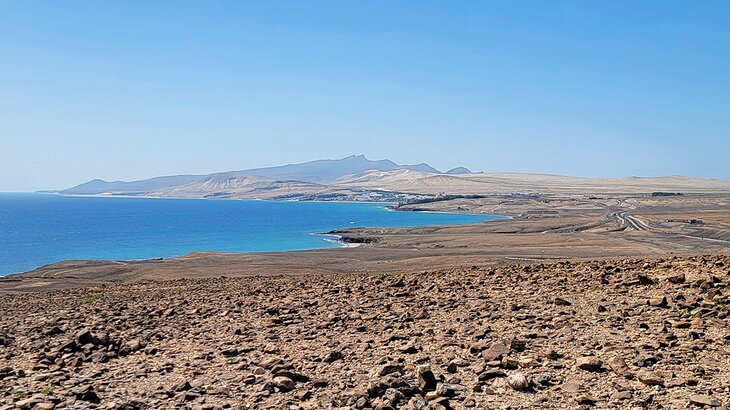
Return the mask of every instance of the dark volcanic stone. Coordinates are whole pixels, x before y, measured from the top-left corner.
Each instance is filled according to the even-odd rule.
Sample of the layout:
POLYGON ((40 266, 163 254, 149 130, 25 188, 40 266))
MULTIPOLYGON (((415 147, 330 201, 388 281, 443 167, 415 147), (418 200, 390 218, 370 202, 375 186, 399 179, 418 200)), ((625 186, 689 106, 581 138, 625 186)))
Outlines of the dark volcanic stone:
POLYGON ((429 366, 419 366, 417 370, 418 374, 418 386, 422 392, 432 391, 436 389, 437 385, 437 381, 435 376, 431 370, 429 366))

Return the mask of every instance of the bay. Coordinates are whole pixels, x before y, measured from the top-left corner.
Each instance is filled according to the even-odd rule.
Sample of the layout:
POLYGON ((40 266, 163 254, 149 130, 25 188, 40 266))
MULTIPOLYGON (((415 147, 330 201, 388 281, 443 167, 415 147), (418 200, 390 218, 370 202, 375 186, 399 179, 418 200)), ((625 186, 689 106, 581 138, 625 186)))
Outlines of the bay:
POLYGON ((31 270, 52 262, 77 259, 101 259, 124 260, 180 256, 195 251, 249 252, 301 250, 342 246, 331 238, 319 234, 340 228, 363 227, 421 226, 471 223, 503 218, 499 216, 421 212, 390 211, 385 203, 310 202, 99 197, 78 197, 36 194, 0 194, 0 276, 31 270))

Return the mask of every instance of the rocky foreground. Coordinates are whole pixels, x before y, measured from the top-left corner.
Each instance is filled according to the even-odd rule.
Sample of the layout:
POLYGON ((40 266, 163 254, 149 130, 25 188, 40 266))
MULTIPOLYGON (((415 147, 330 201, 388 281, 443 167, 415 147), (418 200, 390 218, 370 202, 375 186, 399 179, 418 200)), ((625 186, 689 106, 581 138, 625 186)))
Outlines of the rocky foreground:
POLYGON ((132 284, 0 297, 0 409, 107 408, 119 409, 196 408, 268 408, 295 409, 334 408, 420 409, 505 408, 722 408, 730 403, 730 329, 728 323, 730 257, 717 255, 679 258, 479 267, 405 275, 354 274, 195 279, 132 284))

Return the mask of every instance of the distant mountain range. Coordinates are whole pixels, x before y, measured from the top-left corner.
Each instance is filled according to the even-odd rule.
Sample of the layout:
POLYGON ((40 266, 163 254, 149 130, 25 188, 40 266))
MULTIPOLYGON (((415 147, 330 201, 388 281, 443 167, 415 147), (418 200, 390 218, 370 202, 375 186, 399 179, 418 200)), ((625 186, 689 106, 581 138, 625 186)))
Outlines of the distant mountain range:
POLYGON ((97 179, 57 192, 70 195, 96 195, 101 194, 134 195, 175 191, 184 191, 189 193, 198 186, 202 193, 240 188, 244 185, 258 185, 276 182, 280 185, 325 185, 333 183, 341 178, 370 171, 385 171, 408 170, 426 173, 441 174, 439 170, 425 163, 413 165, 399 165, 388 159, 372 161, 361 155, 352 155, 345 158, 333 160, 327 159, 273 167, 249 169, 241 171, 231 171, 205 175, 181 175, 165 176, 129 182, 123 181, 109 182, 97 179))
POLYGON ((524 193, 590 193, 675 191, 680 192, 730 192, 730 181, 674 176, 669 177, 596 179, 543 174, 509 173, 474 173, 463 167, 454 168, 444 173, 427 164, 401 165, 389 160, 369 160, 362 154, 335 160, 319 160, 296 164, 201 175, 187 175, 165 176, 129 182, 119 181, 109 182, 97 179, 66 189, 52 192, 69 195, 111 195, 194 198, 286 199, 311 200, 397 200, 410 196, 448 194, 458 195, 524 193))

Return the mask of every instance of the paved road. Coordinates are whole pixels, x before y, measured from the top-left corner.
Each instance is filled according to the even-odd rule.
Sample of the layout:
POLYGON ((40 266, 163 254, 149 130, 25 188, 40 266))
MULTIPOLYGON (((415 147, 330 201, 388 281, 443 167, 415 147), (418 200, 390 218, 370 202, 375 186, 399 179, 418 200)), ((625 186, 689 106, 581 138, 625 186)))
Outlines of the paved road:
POLYGON ((636 230, 640 231, 645 230, 651 230, 651 228, 645 223, 632 215, 627 211, 617 211, 612 213, 612 217, 613 216, 618 219, 622 226, 625 227, 625 230, 636 230))
POLYGON ((730 240, 720 237, 716 237, 708 236, 706 232, 695 235, 691 235, 675 232, 671 232, 664 229, 651 227, 649 224, 639 219, 626 210, 618 210, 608 213, 604 219, 588 225, 568 226, 547 230, 541 233, 575 233, 605 225, 617 220, 620 226, 613 231, 652 231, 659 234, 704 240, 719 243, 730 244, 730 240))
POLYGON ((609 213, 604 219, 588 225, 568 226, 547 230, 541 233, 574 233, 603 226, 617 219, 620 225, 618 229, 626 231, 635 230, 639 231, 652 230, 652 228, 642 221, 630 214, 629 211, 621 210, 609 213))

